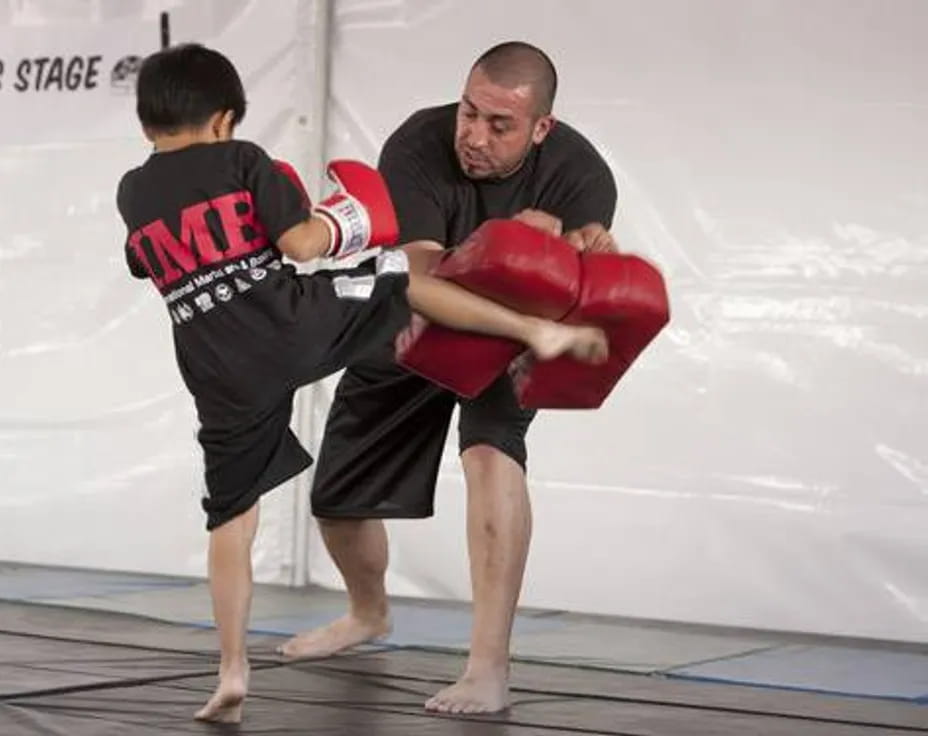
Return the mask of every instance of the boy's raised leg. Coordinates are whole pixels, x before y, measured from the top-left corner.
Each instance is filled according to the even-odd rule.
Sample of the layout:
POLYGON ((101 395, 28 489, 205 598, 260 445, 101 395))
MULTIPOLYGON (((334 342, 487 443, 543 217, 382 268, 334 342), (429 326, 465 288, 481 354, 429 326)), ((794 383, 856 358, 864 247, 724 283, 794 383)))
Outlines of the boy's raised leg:
POLYGON ((567 325, 536 317, 521 314, 493 301, 483 298, 447 280, 412 270, 409 275, 408 301, 412 309, 434 322, 453 329, 509 338, 524 343, 540 360, 548 360, 567 353, 581 362, 603 363, 608 357, 608 342, 604 332, 596 327, 567 325))

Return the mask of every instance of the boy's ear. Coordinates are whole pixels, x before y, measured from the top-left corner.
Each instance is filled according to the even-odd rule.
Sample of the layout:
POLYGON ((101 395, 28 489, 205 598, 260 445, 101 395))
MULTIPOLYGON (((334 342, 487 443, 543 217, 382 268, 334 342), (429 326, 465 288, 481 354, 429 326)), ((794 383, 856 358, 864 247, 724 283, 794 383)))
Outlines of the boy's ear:
POLYGON ((219 140, 227 140, 231 139, 234 125, 234 112, 231 110, 227 110, 214 116, 213 129, 216 136, 219 140))

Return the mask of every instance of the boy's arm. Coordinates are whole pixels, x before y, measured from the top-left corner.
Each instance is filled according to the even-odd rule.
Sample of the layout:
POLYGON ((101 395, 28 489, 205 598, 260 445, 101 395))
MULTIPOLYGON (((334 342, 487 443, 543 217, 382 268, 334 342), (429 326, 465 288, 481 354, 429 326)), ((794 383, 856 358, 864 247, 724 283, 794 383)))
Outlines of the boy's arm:
MULTIPOLYGON (((339 160, 328 163, 327 175, 337 186, 335 192, 312 209, 312 218, 283 234, 278 241, 278 247, 293 259, 300 261, 322 256, 338 258, 345 257, 370 247, 395 245, 398 235, 398 225, 390 196, 382 177, 377 170, 361 162, 349 160, 339 160)), ((275 165, 292 181, 302 194, 304 201, 308 203, 309 199, 295 171, 287 163, 276 161, 275 165)))
POLYGON ((257 145, 245 143, 242 147, 245 186, 251 195, 257 216, 271 241, 287 256, 297 261, 305 261, 323 255, 328 247, 328 235, 324 225, 320 228, 318 223, 311 227, 311 205, 309 198, 296 173, 290 166, 282 162, 275 162, 257 145))
POLYGON ((326 223, 318 216, 312 216, 311 218, 291 227, 278 237, 276 244, 280 251, 291 259, 297 262, 303 262, 326 256, 329 250, 331 240, 330 231, 326 223))
MULTIPOLYGON (((276 244, 283 254, 295 261, 302 262, 325 256, 330 247, 331 236, 329 229, 320 217, 314 215, 309 219, 305 220, 288 229, 277 238, 276 244)), ((312 211, 311 200, 296 170, 287 162, 280 160, 273 160, 274 167, 287 178, 298 191, 303 205, 307 211, 312 211)))

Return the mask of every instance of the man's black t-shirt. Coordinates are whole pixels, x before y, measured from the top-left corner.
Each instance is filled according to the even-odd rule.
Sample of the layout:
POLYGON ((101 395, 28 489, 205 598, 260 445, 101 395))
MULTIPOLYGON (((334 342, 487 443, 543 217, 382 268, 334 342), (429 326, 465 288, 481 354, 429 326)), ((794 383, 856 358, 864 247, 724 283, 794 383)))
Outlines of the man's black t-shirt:
POLYGON ((565 232, 595 221, 611 228, 617 197, 615 181, 608 166, 589 141, 566 123, 557 122, 541 144, 533 147, 523 165, 512 176, 499 180, 476 180, 467 178, 462 171, 454 149, 454 138, 457 103, 418 111, 406 120, 388 139, 381 153, 379 168, 386 180, 398 215, 402 242, 422 239, 433 240, 450 247, 458 244, 487 219, 511 217, 526 208, 540 209, 561 218, 565 232))
MULTIPOLYGON (((585 138, 567 124, 558 122, 540 145, 533 147, 521 168, 503 180, 471 180, 463 174, 454 150, 456 104, 422 110, 414 114, 387 139, 378 166, 388 185, 398 216, 401 243, 424 239, 455 247, 488 218, 509 218, 525 208, 541 209, 560 218, 566 231, 594 222, 611 227, 617 197, 615 183, 608 165, 585 138)), ((396 365, 392 342, 368 359, 352 364, 341 379, 328 418, 313 485, 313 509, 318 517, 423 517, 431 515, 435 484, 455 396, 396 365)), ((507 375, 502 377, 478 398, 460 401, 459 448, 463 451, 478 444, 491 445, 524 467, 526 463, 525 435, 535 413, 519 407, 507 375)))

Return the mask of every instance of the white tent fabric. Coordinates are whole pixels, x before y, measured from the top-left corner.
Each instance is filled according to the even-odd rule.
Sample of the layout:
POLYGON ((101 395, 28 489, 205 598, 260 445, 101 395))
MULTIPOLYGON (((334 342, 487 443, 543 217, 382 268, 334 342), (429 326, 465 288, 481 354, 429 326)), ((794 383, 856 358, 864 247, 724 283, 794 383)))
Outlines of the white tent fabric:
MULTIPOLYGON (((282 2, 4 3, 0 4, 0 46, 5 73, 0 78, 0 366, 3 378, 0 402, 0 558, 29 562, 195 575, 205 574, 206 540, 199 498, 203 487, 194 410, 175 366, 168 314, 151 286, 128 277, 121 246, 126 235, 115 209, 115 188, 122 173, 143 161, 149 150, 134 117, 134 97, 110 78, 120 59, 157 50, 160 42, 160 12, 168 11, 173 42, 196 40, 226 50, 244 77, 250 104, 240 135, 257 140, 281 157, 307 161, 307 130, 320 124, 311 99, 313 5, 290 0, 282 2), (25 59, 100 57, 98 84, 92 89, 46 89, 47 78, 20 92, 16 84, 25 59)), ((255 560, 256 574, 262 581, 292 581, 296 499, 288 486, 267 497, 255 560)))
MULTIPOLYGON (((320 157, 352 156, 373 162, 384 139, 413 109, 456 99, 472 58, 500 39, 523 38, 548 50, 562 78, 555 112, 590 136, 613 167, 621 191, 615 233, 623 248, 652 258, 667 275, 674 313, 671 323, 599 412, 546 412, 530 431, 530 480, 537 525, 522 603, 627 616, 918 640, 928 635, 928 456, 923 438, 928 434, 928 156, 921 142, 928 118, 928 94, 921 79, 928 57, 919 35, 928 17, 925 3, 827 0, 578 1, 334 2, 326 35, 318 2, 190 2, 93 2, 64 18, 60 2, 0 3, 0 39, 26 27, 44 29, 64 53, 92 53, 66 39, 99 38, 102 24, 152 28, 149 51, 157 45, 157 13, 170 11, 173 41, 195 39, 220 47, 243 69, 251 105, 242 134, 298 164, 315 191, 320 157), (323 56, 331 67, 328 96, 313 79, 323 56)), ((205 548, 196 496, 200 483, 192 413, 173 366, 165 316, 156 297, 123 273, 112 193, 120 173, 146 155, 127 101, 106 116, 104 140, 89 140, 85 126, 55 140, 16 141, 15 61, 3 50, 0 83, 0 456, 0 558, 94 567, 202 574, 205 548)), ((468 598, 464 535, 464 490, 451 433, 434 520, 393 523, 389 585, 396 594, 468 598)), ((303 582, 303 530, 310 528, 309 577, 326 585, 338 582, 312 525, 304 520, 306 477, 269 496, 256 552, 260 580, 303 582)), ((306 395, 295 421, 311 451, 317 447, 334 378, 306 395)))

